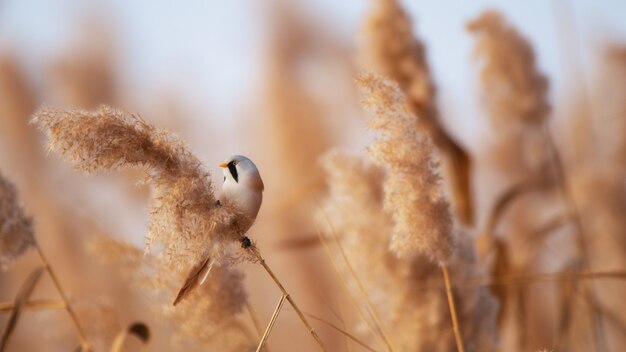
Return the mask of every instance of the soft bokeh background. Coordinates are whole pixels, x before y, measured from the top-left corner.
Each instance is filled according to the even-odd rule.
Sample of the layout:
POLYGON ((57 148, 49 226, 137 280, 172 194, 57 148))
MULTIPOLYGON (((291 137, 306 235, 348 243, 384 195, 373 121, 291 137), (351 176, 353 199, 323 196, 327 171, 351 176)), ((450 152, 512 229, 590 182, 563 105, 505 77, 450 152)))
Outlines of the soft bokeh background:
MULTIPOLYGON (((16 183, 38 224, 38 237, 75 298, 91 297, 111 325, 124 326, 134 320, 146 320, 157 333, 153 347, 170 342, 167 327, 160 330, 138 301, 142 298, 102 267, 83 248, 87 237, 105 233, 143 247, 145 234, 147 188, 135 185, 140 173, 126 172, 84 178, 54 155, 46 156, 41 135, 25 122, 34 109, 43 104, 60 107, 95 108, 103 102, 136 113, 152 123, 179 133, 207 165, 215 170, 214 181, 222 179, 216 165, 231 154, 244 154, 257 162, 266 186, 265 202, 252 234, 273 266, 307 311, 332 321, 336 287, 328 259, 320 248, 300 250, 286 249, 280 244, 298 237, 307 238, 315 234, 312 216, 324 194, 324 175, 316 159, 334 146, 363 151, 371 136, 366 130, 367 118, 358 103, 354 80, 364 69, 358 52, 364 40, 361 29, 368 1, 147 1, 4 1, 0 3, 0 169, 16 183), (122 304, 112 297, 133 296, 122 304)), ((485 9, 498 9, 533 44, 540 70, 549 76, 554 118, 567 119, 567 103, 586 86, 608 42, 626 42, 625 1, 407 1, 403 3, 415 22, 414 30, 427 46, 427 56, 438 87, 438 99, 447 127, 471 153, 479 154, 494 145, 496 138, 481 108, 471 38, 464 25, 485 9)), ((43 336, 20 328, 17 340, 23 351, 36 350, 70 350, 72 333, 67 321, 49 328, 56 312, 26 317, 23 325, 49 326, 43 336)), ((269 340, 273 351, 315 350, 306 333, 291 312, 280 317, 275 335, 269 340)), ((247 270, 252 304, 263 321, 268 320, 279 295, 263 273, 251 265, 247 270)), ((506 179, 485 177, 490 182, 480 182, 485 171, 478 170, 476 202, 480 213, 508 183, 506 179)), ((27 260, 0 277, 2 300, 10 300, 30 264, 27 260)), ((330 347, 342 346, 343 338, 322 325, 317 325, 330 347)))

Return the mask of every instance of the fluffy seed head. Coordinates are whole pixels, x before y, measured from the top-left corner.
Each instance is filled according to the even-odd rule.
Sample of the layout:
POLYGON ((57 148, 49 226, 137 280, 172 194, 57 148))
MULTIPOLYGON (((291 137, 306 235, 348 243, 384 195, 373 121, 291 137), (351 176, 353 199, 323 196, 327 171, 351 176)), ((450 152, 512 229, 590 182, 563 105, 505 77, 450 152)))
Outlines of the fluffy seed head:
POLYGON ((35 247, 34 228, 32 218, 25 214, 19 202, 18 196, 14 186, 0 175, 0 269, 5 270, 20 256, 30 248, 35 247))
POLYGON ((543 123, 547 118, 550 111, 550 107, 547 100, 548 82, 546 77, 538 71, 534 52, 530 43, 497 12, 493 11, 487 11, 468 24, 466 29, 476 36, 475 54, 481 66, 480 81, 483 90, 482 96, 492 121, 496 126, 517 125, 534 125, 543 123))
POLYGON ((395 83, 376 76, 368 75, 359 78, 359 83, 368 95, 364 101, 365 107, 375 111, 370 127, 378 133, 376 140, 370 147, 369 151, 375 161, 387 168, 388 174, 385 183, 385 209, 392 214, 395 223, 392 236, 391 249, 401 256, 411 256, 419 253, 424 254, 439 262, 445 261, 453 249, 453 224, 448 202, 443 193, 437 162, 433 160, 433 147, 430 139, 417 130, 417 117, 408 111, 404 96, 395 83))
POLYGON ((77 168, 89 172, 114 169, 128 166, 143 167, 147 169, 147 181, 153 185, 155 195, 152 203, 147 250, 155 243, 163 245, 169 263, 174 263, 180 269, 188 267, 200 260, 208 249, 214 261, 221 259, 228 245, 240 239, 239 215, 231 206, 217 207, 209 173, 178 136, 154 127, 136 115, 103 106, 95 111, 42 109, 35 114, 33 121, 49 135, 49 149, 56 151, 70 159, 77 168))

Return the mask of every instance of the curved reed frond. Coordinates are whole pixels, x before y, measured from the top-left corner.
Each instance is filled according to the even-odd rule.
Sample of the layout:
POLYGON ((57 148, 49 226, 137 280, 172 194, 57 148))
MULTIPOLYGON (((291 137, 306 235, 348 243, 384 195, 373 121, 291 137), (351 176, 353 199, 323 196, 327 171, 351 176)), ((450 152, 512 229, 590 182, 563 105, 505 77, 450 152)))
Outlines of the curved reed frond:
POLYGON ((153 185, 155 194, 151 209, 147 252, 154 243, 162 244, 169 262, 181 269, 191 266, 205 256, 207 250, 211 252, 212 260, 217 261, 223 256, 226 246, 239 240, 238 225, 233 223, 236 213, 231 207, 217 207, 209 172, 204 169, 199 159, 192 154, 183 140, 177 136, 164 130, 155 128, 137 115, 103 106, 95 111, 42 109, 35 113, 33 121, 50 136, 48 147, 72 160, 76 167, 87 172, 116 169, 124 167, 145 167, 147 171, 147 181, 153 185))

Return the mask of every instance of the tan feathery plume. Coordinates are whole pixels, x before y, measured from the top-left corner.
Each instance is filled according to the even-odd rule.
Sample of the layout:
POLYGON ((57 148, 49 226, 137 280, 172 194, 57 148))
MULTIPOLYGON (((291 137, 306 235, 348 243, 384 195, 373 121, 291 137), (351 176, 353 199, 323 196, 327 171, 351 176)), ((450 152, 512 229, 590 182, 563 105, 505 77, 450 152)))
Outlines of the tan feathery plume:
POLYGON ((467 224, 472 224, 474 215, 470 181, 470 158, 464 150, 445 129, 442 124, 436 104, 436 90, 426 59, 426 51, 424 45, 413 35, 411 19, 397 0, 376 0, 374 5, 367 17, 365 28, 366 42, 365 52, 375 71, 397 82, 405 95, 410 111, 419 117, 416 122, 430 137, 444 158, 447 167, 450 167, 450 178, 456 210, 461 221, 467 224))
POLYGON ((430 139, 417 129, 417 117, 408 110, 402 93, 395 83, 372 75, 365 75, 359 78, 359 84, 368 95, 364 101, 366 108, 373 110, 375 115, 370 127, 379 133, 369 150, 375 161, 389 169, 385 186, 385 209, 391 214, 395 222, 392 236, 391 249, 400 256, 407 257, 423 254, 440 263, 444 262, 452 251, 454 242, 453 233, 453 223, 448 201, 443 193, 440 176, 437 169, 438 165, 433 158, 433 149, 430 139))
POLYGON ((34 248, 36 245, 34 234, 34 226, 32 218, 25 213, 20 204, 17 193, 14 186, 0 175, 0 269, 5 270, 19 257, 29 249, 34 248))
POLYGON ((529 42, 496 11, 487 11, 467 25, 467 29, 476 36, 475 54, 481 65, 480 79, 482 88, 482 96, 493 124, 499 127, 506 126, 520 127, 524 125, 539 126, 545 122, 550 112, 550 106, 547 100, 548 82, 547 78, 538 71, 533 49, 529 42))
MULTIPOLYGON (((384 191, 385 170, 359 157, 341 152, 334 151, 324 156, 323 163, 328 175, 329 195, 323 206, 323 213, 319 221, 325 225, 332 222, 332 228, 341 235, 339 239, 351 264, 360 277, 373 304, 381 314, 383 325, 390 327, 389 332, 395 351, 424 350, 442 352, 451 350, 454 344, 446 298, 441 292, 442 280, 437 264, 425 256, 421 255, 405 258, 399 258, 389 250, 393 225, 392 215, 384 210, 384 191)), ((488 351, 494 349, 495 319, 495 303, 485 288, 471 288, 458 292, 461 330, 468 349, 475 351, 488 351)), ((477 276, 470 241, 463 241, 455 250, 455 254, 449 261, 452 276, 457 280, 477 276)))
POLYGON ((79 110, 56 110, 44 108, 36 113, 32 121, 49 134, 49 149, 57 151, 72 160, 77 168, 89 172, 132 166, 147 168, 147 179, 154 187, 155 197, 152 205, 148 239, 148 251, 153 243, 161 243, 169 262, 181 269, 195 264, 210 253, 213 260, 218 262, 228 244, 240 239, 241 234, 236 233, 242 224, 231 223, 238 216, 229 206, 217 207, 209 172, 204 169, 199 161, 188 149, 184 142, 175 135, 153 127, 138 116, 104 106, 93 112, 79 110))

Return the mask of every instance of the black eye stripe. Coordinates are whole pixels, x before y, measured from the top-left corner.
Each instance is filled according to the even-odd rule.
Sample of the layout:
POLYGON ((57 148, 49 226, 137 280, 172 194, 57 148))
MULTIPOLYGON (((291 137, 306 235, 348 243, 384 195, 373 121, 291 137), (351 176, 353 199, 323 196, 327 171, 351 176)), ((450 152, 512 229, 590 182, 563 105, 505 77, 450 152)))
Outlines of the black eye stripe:
POLYGON ((233 161, 232 161, 228 163, 228 168, 230 173, 233 177, 233 178, 238 184, 238 172, 235 165, 233 161))

